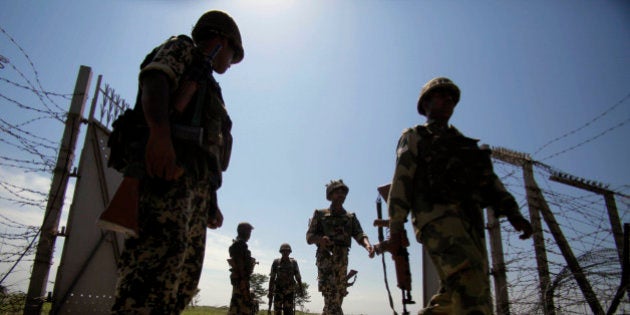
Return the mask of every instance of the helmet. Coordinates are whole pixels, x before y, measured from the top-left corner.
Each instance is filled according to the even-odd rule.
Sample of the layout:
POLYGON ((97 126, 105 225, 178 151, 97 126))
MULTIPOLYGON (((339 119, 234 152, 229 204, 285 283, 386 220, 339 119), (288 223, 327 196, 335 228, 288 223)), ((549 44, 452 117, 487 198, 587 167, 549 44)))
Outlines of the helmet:
POLYGON ((250 224, 247 222, 242 222, 238 224, 237 229, 237 233, 240 235, 250 231, 254 229, 254 227, 250 224))
POLYGON ((460 89, 450 79, 443 77, 437 77, 427 82, 422 88, 417 105, 418 112, 422 115, 427 115, 422 107, 422 102, 425 101, 429 94, 434 91, 438 89, 444 89, 452 95, 455 105, 459 102, 460 96, 460 89))
POLYGON ((230 16, 224 12, 215 10, 213 11, 209 11, 203 14, 193 28, 192 35, 194 41, 196 42, 207 37, 207 33, 214 33, 227 38, 235 50, 235 54, 232 63, 235 64, 241 61, 244 56, 244 48, 243 50, 241 35, 238 26, 230 16))
POLYGON ((349 189, 348 186, 344 183, 342 179, 340 179, 336 181, 331 181, 330 183, 326 185, 326 199, 330 201, 331 200, 330 196, 334 190, 338 189, 343 189, 347 195, 348 191, 349 193, 349 189))
POLYGON ((282 243, 284 244, 281 244, 279 251, 280 252, 282 253, 284 250, 289 250, 287 251, 292 252, 291 246, 287 243, 282 243))

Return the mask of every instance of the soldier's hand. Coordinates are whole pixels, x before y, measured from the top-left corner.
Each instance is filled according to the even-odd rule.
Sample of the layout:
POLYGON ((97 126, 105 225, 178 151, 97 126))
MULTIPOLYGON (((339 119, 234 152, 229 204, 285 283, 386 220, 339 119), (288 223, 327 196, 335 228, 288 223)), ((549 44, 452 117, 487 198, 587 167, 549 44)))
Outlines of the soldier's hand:
POLYGON ((521 239, 527 239, 532 236, 533 230, 533 229, 529 221, 525 219, 522 215, 518 214, 520 215, 514 215, 508 216, 508 220, 513 227, 514 227, 516 231, 522 232, 522 234, 518 237, 521 239))
POLYGON ((177 179, 184 173, 184 169, 176 164, 176 156, 169 132, 151 129, 146 148, 145 157, 147 174, 151 177, 156 177, 164 179, 168 181, 177 179))
POLYGON ((368 252, 368 254, 369 258, 373 258, 375 256, 375 252, 373 247, 372 245, 368 243, 365 248, 368 252))
POLYGON ((332 245, 333 243, 328 236, 322 236, 318 241, 318 245, 324 247, 332 245))

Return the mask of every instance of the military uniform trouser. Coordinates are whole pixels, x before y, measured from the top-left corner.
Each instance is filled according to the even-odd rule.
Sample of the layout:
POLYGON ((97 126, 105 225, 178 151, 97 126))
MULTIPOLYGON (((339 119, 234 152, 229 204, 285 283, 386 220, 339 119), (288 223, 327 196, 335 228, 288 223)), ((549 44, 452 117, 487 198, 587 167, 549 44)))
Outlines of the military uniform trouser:
MULTIPOLYGON (((228 315, 249 315, 253 313, 252 309, 253 307, 253 302, 251 299, 251 295, 249 298, 246 296, 239 290, 238 285, 233 285, 232 295, 228 312, 228 315)), ((246 290, 249 292, 249 286, 246 290)))
POLYGON ((274 306, 275 314, 280 315, 293 315, 295 306, 295 285, 292 285, 280 288, 276 287, 274 294, 274 300, 273 302, 274 306))
POLYGON ((324 298, 324 306, 322 315, 343 315, 342 306, 343 300, 347 293, 347 282, 345 278, 347 273, 349 247, 334 246, 328 251, 318 251, 317 261, 318 271, 318 287, 324 298))
POLYGON ((422 228, 422 242, 435 266, 441 282, 441 286, 439 292, 431 298, 428 306, 418 314, 429 315, 491 315, 492 311, 487 254, 483 236, 478 232, 479 228, 471 225, 466 219, 459 216, 449 215, 430 222, 422 228))
POLYGON ((185 175, 176 181, 168 182, 160 180, 146 180, 141 183, 139 206, 139 238, 127 238, 118 266, 119 276, 114 304, 112 308, 112 314, 179 314, 191 300, 196 291, 203 263, 205 246, 208 196, 214 194, 214 189, 207 183, 193 180, 185 175))

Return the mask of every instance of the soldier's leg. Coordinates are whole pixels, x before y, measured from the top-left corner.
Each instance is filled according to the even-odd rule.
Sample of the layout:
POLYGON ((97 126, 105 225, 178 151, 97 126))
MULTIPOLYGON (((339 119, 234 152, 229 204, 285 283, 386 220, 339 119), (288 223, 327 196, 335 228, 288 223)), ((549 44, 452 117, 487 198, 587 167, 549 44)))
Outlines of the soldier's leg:
POLYGON ((233 286, 232 295, 229 308, 228 315, 236 315, 251 314, 251 303, 240 291, 237 286, 233 286))
POLYGON ((294 314, 295 304, 295 296, 291 289, 289 289, 286 293, 284 299, 283 311, 283 315, 292 315, 294 314))
POLYGON ((426 248, 438 272, 441 282, 440 292, 431 298, 429 307, 421 310, 419 314, 454 314, 479 315, 492 314, 486 252, 483 244, 483 240, 468 223, 457 216, 448 216, 427 224, 422 231, 422 242, 426 248))
POLYGON ((187 178, 182 178, 178 181, 170 182, 153 180, 141 182, 139 208, 139 238, 129 238, 125 243, 125 248, 119 263, 119 278, 116 291, 116 297, 112 310, 112 314, 144 314, 151 313, 170 314, 175 312, 179 282, 179 270, 183 264, 186 250, 183 245, 186 241, 186 226, 191 214, 187 209, 187 202, 189 194, 186 183, 187 178))
POLYGON ((274 293, 273 307, 274 311, 276 314, 280 314, 282 307, 282 294, 277 287, 274 293))
POLYGON ((348 253, 347 248, 335 248, 333 256, 334 258, 331 263, 331 268, 328 281, 329 285, 325 296, 327 311, 331 314, 339 315, 343 314, 342 307, 343 299, 347 293, 347 284, 345 278, 347 273, 348 257, 348 253))
POLYGON ((213 191, 212 187, 208 184, 203 182, 196 182, 189 188, 193 193, 188 201, 188 206, 191 210, 192 215, 188 224, 188 236, 186 246, 186 255, 184 263, 180 270, 180 282, 177 306, 179 312, 183 311, 197 292, 199 280, 203 265, 205 249, 208 213, 207 207, 209 196, 213 191))
POLYGON ((274 296, 274 308, 275 314, 284 314, 283 312, 284 306, 286 302, 285 301, 286 297, 285 296, 285 290, 282 288, 276 288, 276 293, 274 296))
POLYGON ((333 289, 334 289, 333 285, 335 282, 335 276, 333 267, 332 255, 327 251, 322 251, 317 253, 317 262, 316 262, 318 269, 318 290, 321 292, 324 299, 324 305, 322 315, 330 315, 335 314, 331 312, 330 307, 333 303, 334 298, 333 289))
POLYGON ((334 288, 332 288, 327 286, 321 291, 324 299, 324 306, 323 310, 322 315, 336 315, 337 313, 335 312, 336 308, 336 301, 335 303, 336 297, 335 299, 336 294, 334 288))

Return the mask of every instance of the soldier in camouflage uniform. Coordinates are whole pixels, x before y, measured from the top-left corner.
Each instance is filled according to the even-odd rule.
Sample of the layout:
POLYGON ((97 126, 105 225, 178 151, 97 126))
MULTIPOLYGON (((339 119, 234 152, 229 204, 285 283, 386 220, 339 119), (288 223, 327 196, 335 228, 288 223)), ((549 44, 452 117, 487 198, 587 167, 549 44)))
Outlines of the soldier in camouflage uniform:
POLYGON ((348 257, 352 238, 367 250, 370 258, 374 257, 374 251, 355 214, 347 211, 342 207, 349 189, 341 180, 329 182, 326 189, 326 197, 331 203, 328 209, 316 210, 310 220, 306 236, 307 244, 317 244, 316 259, 316 264, 318 268, 318 289, 323 295, 325 304, 322 315, 343 315, 342 306, 343 299, 347 294, 347 277, 348 257))
POLYGON ((141 66, 138 96, 134 112, 138 112, 146 126, 148 139, 139 146, 142 153, 124 172, 125 176, 133 176, 139 183, 139 197, 138 214, 139 232, 137 238, 128 238, 119 261, 119 274, 112 314, 180 314, 195 294, 203 264, 206 235, 206 227, 217 228, 222 225, 223 217, 216 204, 216 191, 221 185, 221 173, 226 169, 231 145, 231 122, 224 105, 220 89, 211 73, 224 74, 231 65, 240 62, 244 55, 239 29, 233 19, 224 12, 210 11, 202 15, 192 31, 192 39, 184 35, 172 37, 151 52, 141 66), (203 137, 191 143, 176 136, 175 122, 184 128, 192 128, 203 133, 203 137))
POLYGON ((427 117, 427 123, 404 130, 397 147, 397 162, 388 199, 392 248, 399 248, 396 244, 401 242, 404 224, 410 211, 417 241, 423 244, 432 259, 441 280, 441 289, 418 314, 450 314, 483 315, 492 314, 487 252, 485 247, 484 232, 483 208, 492 206, 498 216, 505 216, 515 229, 523 232, 521 239, 530 237, 532 230, 530 223, 520 213, 518 204, 493 171, 489 149, 479 149, 476 139, 467 138, 447 122, 460 98, 460 90, 450 79, 440 77, 430 80, 422 89, 417 106, 419 113, 427 117))
POLYGON ((256 262, 248 248, 247 242, 251 236, 251 231, 254 229, 252 225, 246 222, 242 222, 237 227, 237 237, 229 248, 230 259, 228 259, 230 267, 230 278, 233 288, 228 315, 248 315, 252 314, 253 306, 253 297, 250 290, 250 279, 256 262))
POLYGON ((303 295, 301 277, 297 261, 289 256, 292 251, 290 244, 284 243, 280 247, 281 258, 278 258, 273 261, 270 272, 268 297, 270 300, 273 296, 274 309, 276 315, 293 315, 295 306, 295 293, 303 295))

